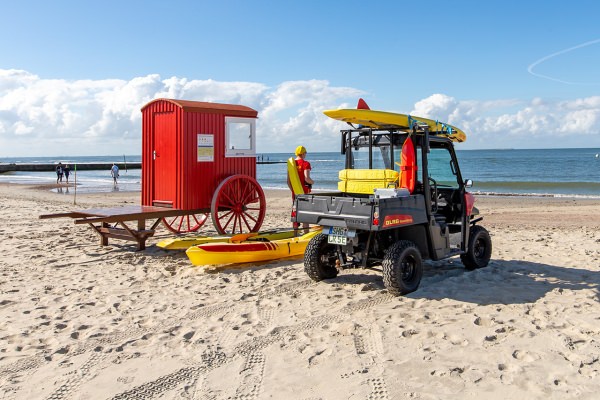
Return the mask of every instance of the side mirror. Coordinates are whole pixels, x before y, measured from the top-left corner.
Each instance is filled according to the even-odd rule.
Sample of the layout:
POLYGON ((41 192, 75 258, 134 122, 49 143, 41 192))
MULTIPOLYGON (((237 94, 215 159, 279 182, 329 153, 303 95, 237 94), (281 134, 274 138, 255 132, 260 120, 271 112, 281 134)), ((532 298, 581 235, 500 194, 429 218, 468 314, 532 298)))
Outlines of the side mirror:
POLYGON ((464 186, 467 188, 469 188, 473 186, 473 181, 470 179, 466 179, 464 183, 464 186))

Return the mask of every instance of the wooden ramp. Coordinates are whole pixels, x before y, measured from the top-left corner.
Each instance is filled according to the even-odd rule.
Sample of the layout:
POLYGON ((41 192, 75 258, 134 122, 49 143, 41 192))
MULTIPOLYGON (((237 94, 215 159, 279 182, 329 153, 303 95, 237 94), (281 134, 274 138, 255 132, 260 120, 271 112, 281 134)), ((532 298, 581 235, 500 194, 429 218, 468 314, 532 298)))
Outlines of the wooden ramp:
POLYGON ((137 242, 137 250, 145 250, 145 243, 148 238, 154 235, 156 229, 162 218, 192 214, 199 212, 192 210, 183 210, 171 208, 151 206, 132 206, 90 209, 71 212, 40 215, 39 219, 60 218, 66 217, 75 219, 74 224, 88 224, 100 235, 101 245, 106 246, 109 238, 133 241, 137 242), (146 229, 146 220, 155 220, 149 229, 146 229), (137 222, 137 227, 132 227, 128 226, 127 222, 137 222))

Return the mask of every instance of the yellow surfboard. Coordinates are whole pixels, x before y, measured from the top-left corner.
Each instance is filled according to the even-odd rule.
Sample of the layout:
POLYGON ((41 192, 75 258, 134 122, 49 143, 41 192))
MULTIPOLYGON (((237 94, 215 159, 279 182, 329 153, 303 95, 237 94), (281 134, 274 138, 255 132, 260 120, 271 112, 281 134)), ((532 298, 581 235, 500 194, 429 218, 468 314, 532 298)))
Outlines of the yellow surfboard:
POLYGON ((288 177, 294 193, 296 195, 304 194, 304 192, 300 179, 298 172, 296 163, 293 157, 290 157, 287 161, 287 167, 288 177))
POLYGON ((414 123, 427 124, 431 133, 445 135, 453 141, 458 142, 462 142, 466 141, 466 134, 461 130, 451 125, 425 118, 381 111, 362 109, 338 109, 336 110, 325 110, 324 114, 334 119, 354 124, 358 124, 373 128, 381 128, 394 127, 406 129, 410 129, 414 123))

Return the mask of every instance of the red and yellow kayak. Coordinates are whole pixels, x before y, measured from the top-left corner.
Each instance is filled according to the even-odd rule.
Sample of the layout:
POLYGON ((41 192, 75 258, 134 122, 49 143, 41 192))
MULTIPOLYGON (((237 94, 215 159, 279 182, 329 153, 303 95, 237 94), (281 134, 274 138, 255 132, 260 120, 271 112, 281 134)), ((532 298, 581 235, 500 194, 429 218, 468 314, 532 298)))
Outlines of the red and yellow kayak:
POLYGON ((257 241, 248 241, 237 243, 208 243, 194 246, 189 248, 186 253, 193 265, 209 265, 230 264, 266 261, 295 256, 303 254, 309 241, 315 236, 321 232, 321 229, 317 229, 299 237, 261 242, 257 241))

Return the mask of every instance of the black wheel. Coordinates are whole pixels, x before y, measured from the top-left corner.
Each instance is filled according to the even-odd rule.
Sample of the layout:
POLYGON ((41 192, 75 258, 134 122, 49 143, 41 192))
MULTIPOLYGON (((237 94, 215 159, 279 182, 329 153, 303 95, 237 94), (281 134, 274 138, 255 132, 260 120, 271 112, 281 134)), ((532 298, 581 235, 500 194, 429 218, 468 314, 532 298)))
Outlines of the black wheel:
POLYGON ((382 264, 384 284, 390 293, 397 295, 402 295, 410 293, 416 290, 420 283, 423 273, 423 267, 422 258, 419 250, 413 242, 405 240, 401 240, 393 244, 386 252, 382 264))
POLYGON ((461 261, 467 270, 472 270, 485 267, 487 266, 491 257, 492 247, 492 243, 488 231, 480 225, 474 225, 470 229, 467 252, 461 255, 461 261))
POLYGON ((324 279, 331 279, 336 277, 338 273, 335 263, 337 259, 335 245, 329 244, 328 241, 327 235, 321 233, 312 238, 307 245, 304 256, 304 267, 305 271, 312 280, 316 281, 320 281, 324 279))

